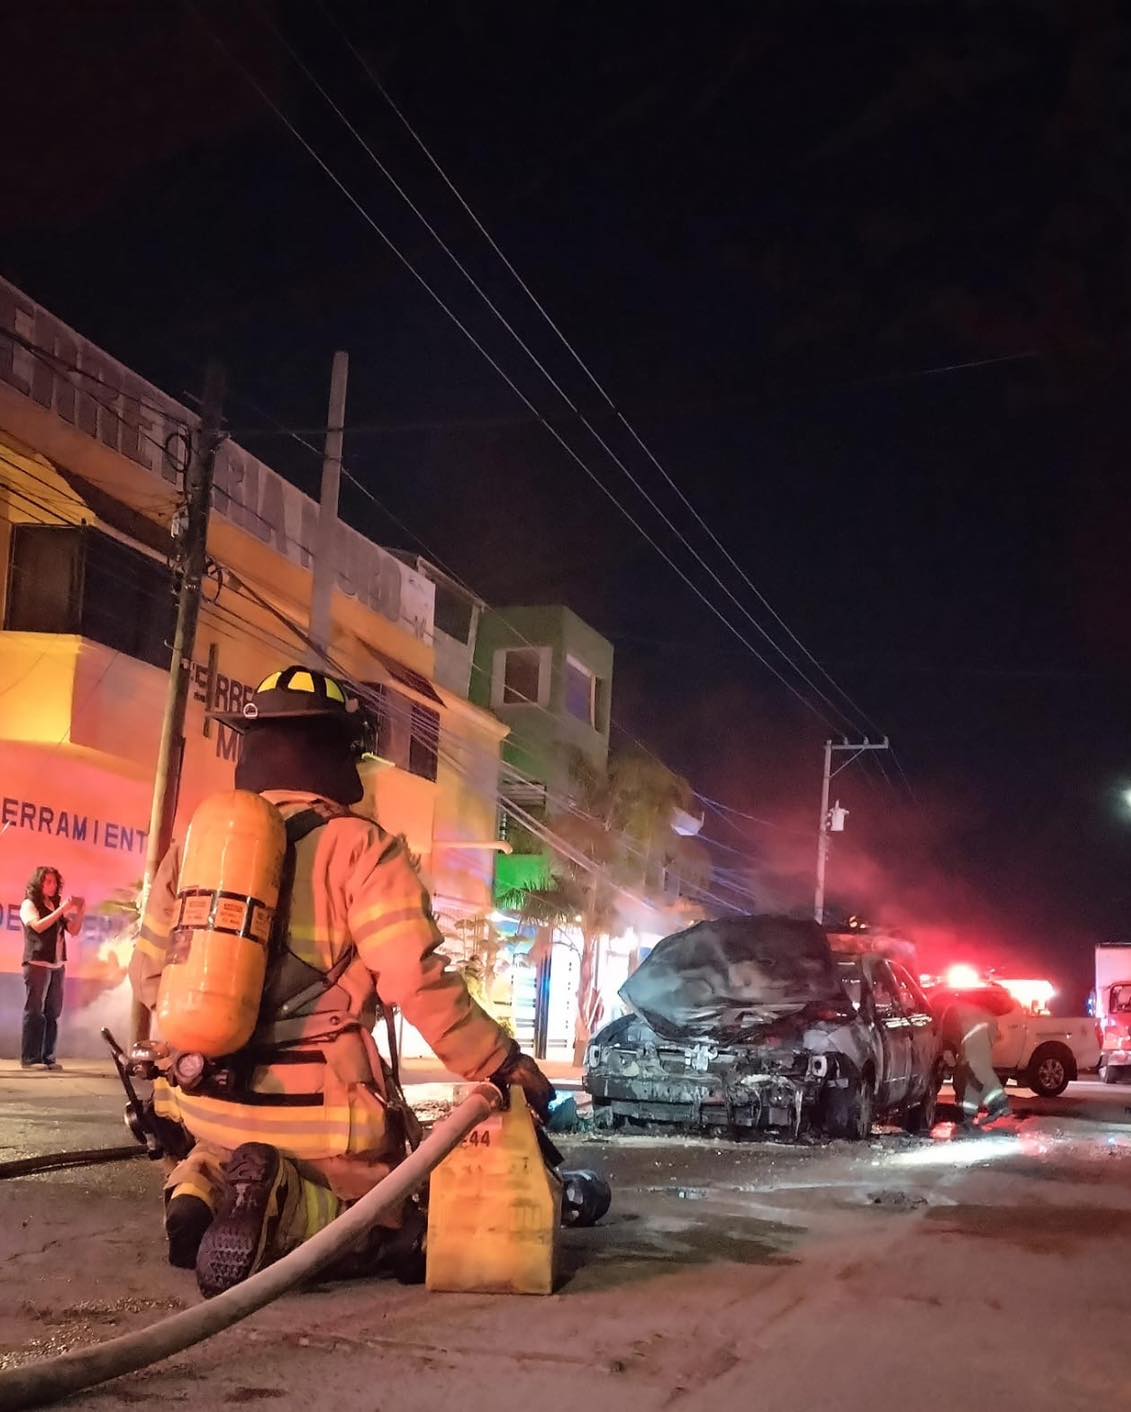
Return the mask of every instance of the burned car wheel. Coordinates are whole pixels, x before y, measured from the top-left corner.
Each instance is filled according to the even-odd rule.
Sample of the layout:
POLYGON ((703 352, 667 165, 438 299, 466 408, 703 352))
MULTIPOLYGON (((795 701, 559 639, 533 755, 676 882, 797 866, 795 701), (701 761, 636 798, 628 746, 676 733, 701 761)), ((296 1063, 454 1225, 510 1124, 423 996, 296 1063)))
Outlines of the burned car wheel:
POLYGON ((824 1113, 822 1128, 828 1136, 858 1141, 866 1139, 870 1135, 874 1117, 874 1093, 870 1077, 866 1074, 863 1079, 850 1078, 846 1086, 837 1088, 827 1087, 824 1095, 824 1113))
POLYGON ((596 1131, 612 1131, 619 1130, 625 1126, 625 1120, 622 1116, 615 1113, 611 1102, 594 1101, 593 1108, 593 1126, 596 1131))
POLYGON ((940 1081, 937 1075, 929 1081, 928 1091, 922 1100, 909 1108, 904 1115, 903 1124, 906 1131, 913 1134, 929 1134, 934 1126, 937 1114, 937 1106, 940 1081))

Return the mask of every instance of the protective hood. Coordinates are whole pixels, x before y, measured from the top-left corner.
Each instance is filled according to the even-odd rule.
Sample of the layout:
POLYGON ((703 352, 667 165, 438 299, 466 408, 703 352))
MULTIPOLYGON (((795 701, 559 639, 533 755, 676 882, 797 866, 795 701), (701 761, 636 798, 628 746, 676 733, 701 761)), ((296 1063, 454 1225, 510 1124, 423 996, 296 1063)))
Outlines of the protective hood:
POLYGON ((346 806, 358 803, 364 796, 364 789, 347 733, 335 721, 317 718, 306 720, 281 720, 258 723, 243 736, 240 759, 235 771, 235 787, 255 792, 282 791, 316 794, 346 806))
POLYGON ((669 1038, 734 1038, 817 1004, 848 1017, 853 1013, 824 932, 817 923, 770 916, 750 916, 698 924, 661 941, 620 990, 621 998, 659 1034, 669 1038))

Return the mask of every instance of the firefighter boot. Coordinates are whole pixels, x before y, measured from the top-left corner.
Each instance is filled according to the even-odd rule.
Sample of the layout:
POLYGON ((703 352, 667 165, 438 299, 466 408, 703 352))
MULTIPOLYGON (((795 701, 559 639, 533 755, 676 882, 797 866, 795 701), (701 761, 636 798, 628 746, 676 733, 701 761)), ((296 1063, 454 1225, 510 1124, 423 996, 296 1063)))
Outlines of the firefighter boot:
POLYGON ((168 1258, 171 1265, 178 1268, 191 1269, 195 1267, 198 1251, 203 1237, 213 1220, 213 1209, 200 1195, 178 1190, 166 1201, 164 1225, 168 1246, 168 1258))
POLYGON ((336 1217, 341 1204, 329 1190, 302 1179, 294 1165, 267 1143, 246 1143, 235 1149, 223 1168, 224 1184, 216 1216, 202 1239, 196 1261, 197 1283, 207 1299, 237 1284, 281 1257, 336 1217))

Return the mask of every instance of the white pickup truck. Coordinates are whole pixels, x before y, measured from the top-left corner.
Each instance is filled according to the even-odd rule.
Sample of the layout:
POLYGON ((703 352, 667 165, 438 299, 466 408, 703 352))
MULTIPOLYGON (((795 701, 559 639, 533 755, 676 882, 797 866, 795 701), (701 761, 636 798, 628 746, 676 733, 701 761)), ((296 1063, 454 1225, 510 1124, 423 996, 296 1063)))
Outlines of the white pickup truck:
MULTIPOLYGON (((999 1035, 992 1054, 995 1069, 1003 1082, 1012 1079, 1043 1097, 1056 1097, 1082 1073, 1098 1069, 1102 1047, 1102 1030, 1095 1020, 1087 1017, 1071 1018, 1034 1014, 1020 1005, 1001 987, 989 982, 983 989, 992 993, 985 997, 986 1007, 994 1013, 999 1035)), ((983 987, 963 989, 963 997, 977 1005, 983 987)))
POLYGON ((1102 1029, 1089 1017, 1071 1018, 1032 1014, 1015 1002, 1015 1008, 996 1020, 999 1036, 993 1051, 994 1067, 1003 1079, 1011 1077, 1040 1096, 1055 1097, 1083 1072, 1097 1070, 1100 1061, 1102 1046, 1102 1029))

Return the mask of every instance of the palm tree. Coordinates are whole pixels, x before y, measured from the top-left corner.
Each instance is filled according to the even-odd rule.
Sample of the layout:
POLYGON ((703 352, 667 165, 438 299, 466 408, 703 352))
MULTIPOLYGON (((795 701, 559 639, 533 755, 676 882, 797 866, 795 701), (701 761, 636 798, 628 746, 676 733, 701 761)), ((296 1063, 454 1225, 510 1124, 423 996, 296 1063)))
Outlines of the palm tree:
MULTIPOLYGON (((544 887, 519 889, 500 900, 550 936, 557 928, 574 922, 581 936, 573 1062, 580 1064, 591 1036, 601 1020, 602 1004, 596 978, 599 940, 617 927, 624 908, 634 897, 642 901, 662 901, 668 871, 681 857, 693 861, 671 829, 672 810, 688 808, 693 799, 689 784, 650 756, 628 753, 612 757, 604 774, 578 753, 570 763, 569 806, 548 815, 548 828, 569 850, 552 853, 548 883, 544 887)), ((695 860, 696 872, 701 871, 701 860, 695 860)))

